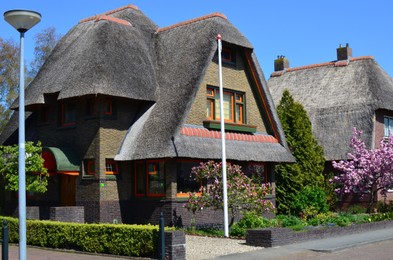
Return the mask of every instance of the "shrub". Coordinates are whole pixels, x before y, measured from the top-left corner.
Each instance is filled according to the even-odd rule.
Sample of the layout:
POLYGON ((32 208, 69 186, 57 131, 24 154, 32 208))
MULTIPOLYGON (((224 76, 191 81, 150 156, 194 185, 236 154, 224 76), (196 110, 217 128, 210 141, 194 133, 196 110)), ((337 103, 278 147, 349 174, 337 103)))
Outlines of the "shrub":
POLYGON ((307 225, 307 223, 303 220, 295 216, 291 215, 287 216, 285 215, 281 215, 277 217, 280 222, 282 227, 297 227, 301 226, 303 227, 307 225))
POLYGON ((393 212, 393 201, 389 201, 388 203, 380 201, 377 204, 377 211, 383 213, 393 212))
POLYGON ((244 237, 247 229, 256 228, 264 228, 270 226, 270 222, 269 219, 267 219, 251 212, 249 212, 244 215, 242 219, 241 219, 232 226, 230 234, 231 236, 244 237))
MULTIPOLYGON (((44 247, 72 249, 88 252, 103 253, 128 256, 153 256, 156 254, 158 242, 158 226, 148 225, 91 224, 66 223, 62 222, 49 221, 27 220, 26 224, 27 236, 27 244, 44 247)), ((13 218, 8 218, 0 217, 0 221, 7 220, 9 227, 9 243, 17 243, 19 238, 18 231, 18 220, 13 218)))
POLYGON ((321 187, 306 186, 306 187, 296 194, 295 194, 293 203, 292 208, 292 212, 294 215, 301 216, 305 219, 308 219, 313 217, 320 213, 325 213, 329 211, 329 206, 327 202, 327 196, 325 191, 321 187))

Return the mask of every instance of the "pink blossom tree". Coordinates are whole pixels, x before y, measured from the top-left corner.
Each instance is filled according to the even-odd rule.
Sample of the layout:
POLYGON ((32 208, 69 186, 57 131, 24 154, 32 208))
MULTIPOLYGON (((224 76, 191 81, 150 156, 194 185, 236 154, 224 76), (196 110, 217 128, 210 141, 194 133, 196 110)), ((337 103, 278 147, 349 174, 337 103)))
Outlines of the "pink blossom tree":
MULTIPOLYGON (((265 199, 266 195, 269 194, 270 189, 269 184, 255 183, 241 171, 241 166, 227 163, 227 193, 228 209, 231 215, 230 227, 233 224, 236 216, 246 211, 254 211, 260 214, 274 210, 274 206, 271 201, 265 199)), ((200 188, 199 193, 190 193, 188 201, 184 206, 195 214, 197 210, 202 210, 205 208, 211 207, 215 209, 223 209, 223 197, 222 174, 222 163, 215 163, 213 160, 205 163, 201 163, 198 167, 194 167, 191 173, 194 177, 196 181, 203 184, 200 188)))
POLYGON ((358 193, 362 197, 369 194, 369 200, 368 211, 370 212, 377 193, 379 191, 381 195, 385 196, 388 190, 393 188, 393 136, 390 136, 387 140, 383 139, 380 144, 380 148, 372 150, 373 149, 368 150, 364 142, 361 138, 362 132, 357 130, 354 128, 350 146, 353 150, 353 153, 348 154, 349 160, 336 162, 335 160, 333 163, 333 167, 342 173, 330 180, 331 183, 335 184, 337 188, 335 190, 338 195, 342 195, 352 193, 358 193))

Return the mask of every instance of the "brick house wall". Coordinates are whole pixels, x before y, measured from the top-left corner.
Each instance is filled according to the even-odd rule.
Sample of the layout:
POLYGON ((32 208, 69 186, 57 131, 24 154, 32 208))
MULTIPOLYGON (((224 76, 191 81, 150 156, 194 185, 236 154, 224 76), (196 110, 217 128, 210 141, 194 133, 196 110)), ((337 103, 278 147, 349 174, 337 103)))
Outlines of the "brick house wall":
MULTIPOLYGON (((257 132, 266 132, 265 120, 261 116, 263 109, 259 107, 255 100, 257 99, 251 87, 256 85, 248 79, 243 57, 238 50, 236 53, 236 65, 230 65, 223 63, 222 73, 223 75, 223 85, 224 89, 240 91, 245 93, 246 105, 246 116, 247 124, 257 126, 257 132)), ((212 86, 219 87, 218 78, 218 66, 217 62, 212 61, 208 67, 204 78, 193 102, 191 110, 186 120, 186 124, 198 125, 202 125, 204 120, 206 120, 206 90, 207 86, 212 86)))

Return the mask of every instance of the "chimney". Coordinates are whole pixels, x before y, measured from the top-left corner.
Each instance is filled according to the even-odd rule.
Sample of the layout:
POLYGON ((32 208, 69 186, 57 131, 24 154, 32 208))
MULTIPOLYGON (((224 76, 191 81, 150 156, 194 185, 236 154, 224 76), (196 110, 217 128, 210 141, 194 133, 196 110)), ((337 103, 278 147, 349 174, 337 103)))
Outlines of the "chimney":
POLYGON ((337 47, 337 60, 339 61, 344 60, 348 60, 351 56, 352 58, 352 48, 350 48, 348 42, 345 47, 342 47, 341 43, 338 49, 337 47))
POLYGON ((286 69, 289 68, 289 61, 285 58, 286 57, 282 55, 278 55, 276 60, 274 60, 274 71, 281 71, 286 69))

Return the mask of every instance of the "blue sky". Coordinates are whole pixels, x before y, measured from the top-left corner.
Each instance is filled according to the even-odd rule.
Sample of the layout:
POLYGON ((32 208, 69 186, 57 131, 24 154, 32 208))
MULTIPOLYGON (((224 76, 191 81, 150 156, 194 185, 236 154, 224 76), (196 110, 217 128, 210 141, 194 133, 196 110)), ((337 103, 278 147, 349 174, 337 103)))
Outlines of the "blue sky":
MULTIPOLYGON (((284 55, 289 59, 291 67, 295 67, 336 60, 336 49, 339 45, 348 43, 352 48, 354 57, 365 56, 373 56, 380 66, 393 77, 393 0, 359 0, 355 1, 335 0, 282 0, 278 1, 252 0, 128 0, 69 0, 65 1, 43 0, 3 0, 0 4, 1 13, 13 9, 28 9, 40 12, 43 20, 26 34, 26 63, 31 59, 33 51, 33 35, 51 26, 55 27, 58 33, 64 35, 83 18, 99 14, 130 4, 138 6, 141 11, 161 27, 170 25, 215 12, 223 13, 252 43, 266 78, 268 78, 273 70, 273 62, 277 55, 284 55)), ((4 39, 12 38, 18 41, 20 35, 2 19, 0 23, 0 37, 4 39)))

